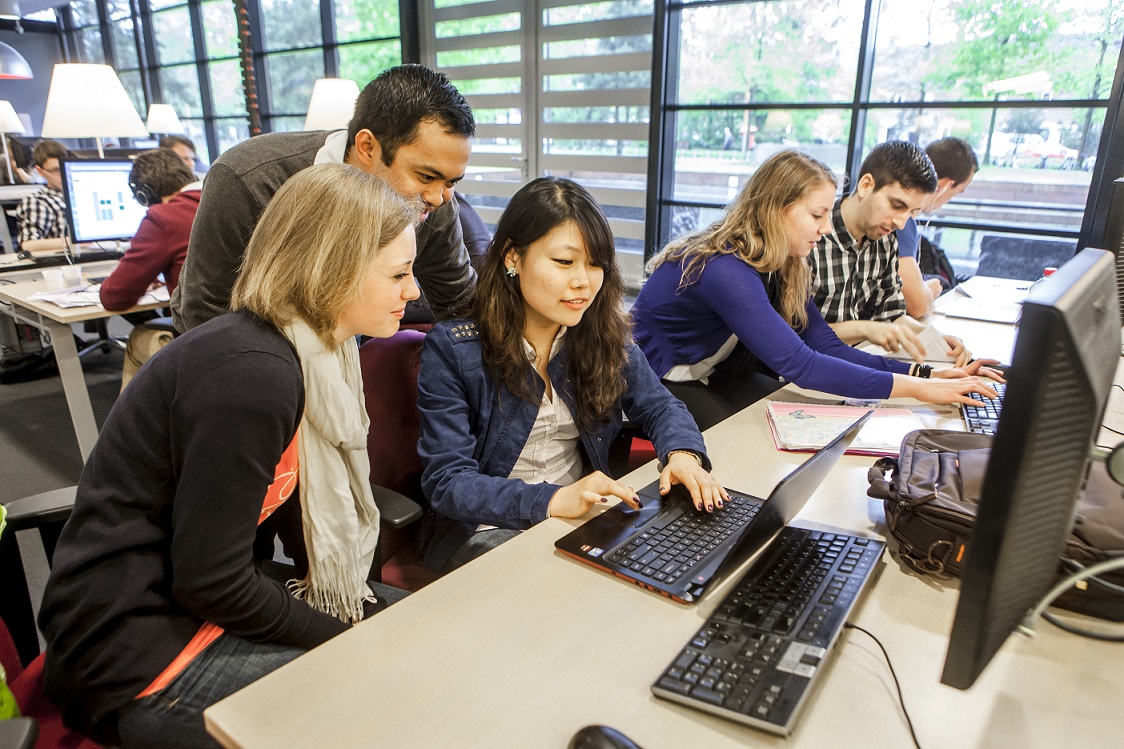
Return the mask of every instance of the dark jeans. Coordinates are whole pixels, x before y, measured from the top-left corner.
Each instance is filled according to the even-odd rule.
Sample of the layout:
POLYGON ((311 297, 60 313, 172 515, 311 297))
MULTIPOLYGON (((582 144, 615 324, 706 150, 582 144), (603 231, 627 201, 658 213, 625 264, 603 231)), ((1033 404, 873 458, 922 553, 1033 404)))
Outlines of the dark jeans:
MULTIPOLYGON (((132 702, 117 712, 117 727, 122 749, 193 749, 202 748, 213 749, 220 746, 205 730, 202 713, 206 708, 282 666, 306 652, 303 648, 267 643, 256 643, 228 634, 223 634, 188 665, 166 688, 155 694, 132 702)), ((368 583, 377 597, 389 605, 405 597, 406 591, 372 582, 368 583)))
POLYGON ((441 571, 444 574, 464 565, 509 540, 519 535, 522 531, 511 529, 501 529, 497 528, 475 532, 452 556, 441 571))
POLYGON ((674 396, 683 402, 695 420, 700 431, 704 431, 755 402, 767 396, 782 386, 782 382, 759 372, 755 372, 740 379, 726 382, 725 386, 705 385, 700 382, 671 382, 666 380, 662 382, 674 396))

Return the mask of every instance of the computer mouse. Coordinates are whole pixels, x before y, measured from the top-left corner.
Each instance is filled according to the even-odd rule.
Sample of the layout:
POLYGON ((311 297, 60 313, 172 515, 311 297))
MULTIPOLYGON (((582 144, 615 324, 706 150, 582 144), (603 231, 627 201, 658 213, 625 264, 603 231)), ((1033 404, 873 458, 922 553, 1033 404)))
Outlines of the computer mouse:
POLYGON ((588 725, 576 732, 568 744, 568 749, 642 749, 638 745, 618 730, 604 725, 588 725))

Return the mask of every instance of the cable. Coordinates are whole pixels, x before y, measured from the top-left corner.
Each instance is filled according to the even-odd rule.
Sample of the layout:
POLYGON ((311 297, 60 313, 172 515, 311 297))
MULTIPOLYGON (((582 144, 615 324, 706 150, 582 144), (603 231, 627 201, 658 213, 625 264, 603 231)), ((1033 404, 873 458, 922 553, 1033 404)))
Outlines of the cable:
POLYGON ((1077 583, 1097 576, 1104 572, 1124 568, 1124 557, 1116 557, 1093 565, 1068 576, 1059 582, 1041 599, 1036 607, 1028 613, 1018 628, 1020 632, 1028 636, 1034 636, 1034 622, 1055 599, 1077 583))
POLYGON ((879 647, 883 655, 892 676, 897 692, 901 709, 907 723, 914 746, 921 749, 913 724, 905 704, 901 686, 887 651, 877 637, 869 631, 861 627, 850 622, 844 622, 844 628, 853 629, 862 632, 872 639, 879 647))
POLYGON ((1067 632, 1092 639, 1109 642, 1124 642, 1124 635, 1116 635, 1098 632, 1078 627, 1063 620, 1051 613, 1043 611, 1042 618, 1057 627, 1067 632))

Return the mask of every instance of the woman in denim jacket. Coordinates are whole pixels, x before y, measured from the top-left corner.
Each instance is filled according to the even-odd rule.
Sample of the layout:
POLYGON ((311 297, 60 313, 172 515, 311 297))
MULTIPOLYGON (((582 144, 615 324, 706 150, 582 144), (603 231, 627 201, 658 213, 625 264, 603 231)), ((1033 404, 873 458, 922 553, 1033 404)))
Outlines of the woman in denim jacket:
POLYGON ((453 569, 549 516, 579 518, 595 504, 618 498, 634 508, 640 503, 633 489, 607 476, 609 446, 620 430, 623 413, 650 437, 665 467, 660 476, 661 493, 680 482, 690 492, 697 508, 713 512, 728 497, 711 475, 702 437, 687 409, 664 388, 633 341, 622 303, 623 288, 608 221, 587 191, 570 180, 545 177, 530 182, 515 195, 501 217, 487 255, 483 259, 471 316, 438 324, 427 337, 422 352, 418 402, 421 415, 419 453, 423 463, 422 487, 439 517, 430 521, 424 552, 426 563, 438 569, 453 569))

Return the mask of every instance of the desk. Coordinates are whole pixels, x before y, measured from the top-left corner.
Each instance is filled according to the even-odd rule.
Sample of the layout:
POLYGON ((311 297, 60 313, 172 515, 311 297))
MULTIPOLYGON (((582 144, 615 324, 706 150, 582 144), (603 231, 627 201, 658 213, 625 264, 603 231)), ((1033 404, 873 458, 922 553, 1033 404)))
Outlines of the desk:
MULTIPOLYGON (((101 305, 65 309, 51 303, 29 298, 36 293, 46 290, 46 283, 40 279, 10 284, 0 284, 0 311, 21 322, 33 325, 49 338, 54 351, 83 463, 87 459, 97 439, 98 431, 73 334, 71 324, 112 316, 120 313, 107 311, 101 305)), ((93 275, 102 275, 111 272, 116 262, 81 265, 84 272, 93 275)), ((147 303, 131 308, 125 312, 148 310, 164 307, 167 303, 147 303)))
MULTIPOLYGON (((564 747, 577 728, 594 722, 612 725, 645 747, 905 747, 911 744, 890 675, 875 644, 859 632, 847 631, 795 734, 786 740, 652 697, 649 687, 725 594, 732 580, 694 607, 679 604, 555 553, 552 542, 583 522, 550 519, 207 710, 207 728, 227 747, 564 747)), ((877 635, 889 650, 923 748, 930 749, 1004 747, 1119 746, 1124 729, 1118 694, 1124 677, 1123 647, 1081 639, 1042 623, 1034 640, 1013 636, 971 691, 961 692, 938 683, 957 598, 956 585, 919 577, 887 555, 880 575, 852 620, 877 635)), ((774 450, 762 401, 709 430, 705 439, 722 483, 762 496, 807 456, 774 450)), ((881 503, 865 496, 870 457, 845 456, 799 517, 798 524, 878 536, 884 521, 881 503)), ((639 487, 657 476, 652 463, 626 478, 639 487)))

